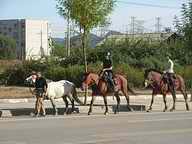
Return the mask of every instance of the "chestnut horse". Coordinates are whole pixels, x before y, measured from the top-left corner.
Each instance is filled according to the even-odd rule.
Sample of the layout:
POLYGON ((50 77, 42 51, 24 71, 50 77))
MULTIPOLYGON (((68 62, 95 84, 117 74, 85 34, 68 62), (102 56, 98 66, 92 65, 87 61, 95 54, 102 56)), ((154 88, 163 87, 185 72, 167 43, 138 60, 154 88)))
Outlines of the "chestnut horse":
MULTIPOLYGON (((152 96, 151 103, 148 110, 146 111, 152 110, 152 105, 154 100, 154 96, 158 94, 162 94, 163 96, 163 100, 165 105, 164 112, 167 110, 166 100, 166 96, 169 92, 170 93, 172 94, 171 90, 169 90, 168 86, 164 79, 163 78, 163 73, 159 71, 153 69, 149 69, 147 70, 146 70, 144 75, 145 81, 144 80, 145 86, 146 87, 151 87, 152 89, 152 96)), ((174 81, 175 86, 175 90, 177 90, 181 92, 183 94, 186 106, 186 110, 189 110, 189 107, 187 101, 187 94, 184 80, 180 75, 176 75, 176 79, 174 81)), ((175 110, 175 104, 176 98, 173 94, 172 96, 173 100, 173 105, 171 109, 169 110, 171 111, 175 110)))
MULTIPOLYGON (((130 90, 130 92, 135 93, 128 87, 128 83, 126 78, 121 75, 118 74, 114 75, 114 80, 116 84, 115 89, 114 91, 110 92, 107 82, 102 78, 100 78, 98 74, 92 73, 85 73, 84 76, 82 86, 83 89, 87 88, 91 86, 95 86, 96 87, 96 91, 100 93, 99 94, 103 96, 105 107, 105 115, 109 113, 108 112, 107 100, 106 96, 110 94, 115 96, 117 101, 117 104, 115 112, 114 112, 115 114, 119 112, 120 99, 119 94, 119 90, 120 92, 121 90, 125 97, 127 102, 127 106, 128 110, 132 111, 132 110, 129 104, 129 99, 128 90, 130 90)), ((92 112, 92 108, 95 98, 95 97, 92 93, 92 99, 91 101, 89 110, 88 114, 89 116, 92 112)))

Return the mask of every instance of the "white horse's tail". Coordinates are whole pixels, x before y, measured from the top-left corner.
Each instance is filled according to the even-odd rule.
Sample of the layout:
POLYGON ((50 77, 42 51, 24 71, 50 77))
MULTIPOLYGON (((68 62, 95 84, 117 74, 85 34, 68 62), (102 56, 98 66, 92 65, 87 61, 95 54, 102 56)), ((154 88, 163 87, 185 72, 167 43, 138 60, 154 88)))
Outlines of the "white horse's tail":
POLYGON ((83 105, 83 102, 79 99, 77 95, 76 87, 73 83, 73 87, 71 88, 73 88, 72 92, 72 96, 75 101, 81 105, 83 105))

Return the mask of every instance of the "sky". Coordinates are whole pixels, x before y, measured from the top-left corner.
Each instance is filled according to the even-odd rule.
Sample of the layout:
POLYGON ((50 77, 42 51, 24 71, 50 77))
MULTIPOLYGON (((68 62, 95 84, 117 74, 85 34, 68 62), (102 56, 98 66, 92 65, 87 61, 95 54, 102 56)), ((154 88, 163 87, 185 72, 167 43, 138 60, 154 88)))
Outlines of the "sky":
MULTIPOLYGON (((108 29, 124 32, 129 30, 130 28, 131 17, 135 17, 136 20, 142 21, 146 31, 150 32, 155 30, 156 17, 160 17, 160 20, 162 27, 173 27, 174 15, 180 16, 181 12, 181 7, 182 3, 188 2, 190 0, 141 0, 117 0, 115 8, 110 17, 111 24, 108 29)), ((66 30, 66 21, 62 17, 58 15, 56 7, 56 0, 0 0, 0 19, 24 19, 22 18, 31 19, 37 19, 48 20, 52 30, 52 37, 64 37, 64 33, 66 30)))

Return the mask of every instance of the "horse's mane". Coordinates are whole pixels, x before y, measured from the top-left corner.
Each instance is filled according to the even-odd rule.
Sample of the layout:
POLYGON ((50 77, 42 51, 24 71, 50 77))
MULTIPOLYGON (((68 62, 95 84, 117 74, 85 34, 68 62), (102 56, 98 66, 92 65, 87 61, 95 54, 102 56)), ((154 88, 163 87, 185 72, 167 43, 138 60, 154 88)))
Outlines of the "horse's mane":
POLYGON ((152 71, 156 72, 160 74, 163 74, 163 72, 159 70, 154 69, 150 68, 152 69, 146 69, 144 75, 145 79, 147 77, 148 73, 152 71))

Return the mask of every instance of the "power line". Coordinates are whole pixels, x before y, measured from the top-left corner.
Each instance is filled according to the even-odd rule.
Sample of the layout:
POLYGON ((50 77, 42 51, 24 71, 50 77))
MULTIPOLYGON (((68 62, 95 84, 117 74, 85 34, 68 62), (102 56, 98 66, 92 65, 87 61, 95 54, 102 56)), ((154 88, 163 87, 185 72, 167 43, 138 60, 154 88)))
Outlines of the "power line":
POLYGON ((155 7, 162 8, 175 9, 179 9, 179 7, 168 6, 162 5, 151 4, 143 3, 131 2, 127 2, 120 0, 116 1, 124 4, 133 5, 148 7, 155 7))

